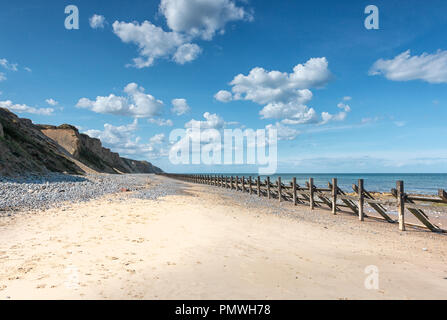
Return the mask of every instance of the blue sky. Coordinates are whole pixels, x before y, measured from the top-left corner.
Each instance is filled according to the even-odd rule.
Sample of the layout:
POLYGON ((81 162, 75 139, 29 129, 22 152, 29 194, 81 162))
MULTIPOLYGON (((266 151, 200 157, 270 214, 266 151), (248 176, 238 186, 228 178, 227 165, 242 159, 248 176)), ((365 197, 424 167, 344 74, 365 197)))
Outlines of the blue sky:
POLYGON ((173 166, 166 156, 169 133, 176 128, 182 128, 193 119, 217 129, 242 127, 260 129, 270 125, 277 127, 281 140, 278 147, 280 172, 447 172, 447 49, 445 32, 447 5, 445 1, 378 1, 256 1, 216 0, 98 1, 68 1, 54 0, 40 1, 3 1, 0 13, 0 105, 38 123, 55 124, 70 123, 92 136, 100 138, 105 146, 132 158, 148 160, 168 171, 180 172, 249 171, 253 169, 241 166, 173 166), (372 4, 379 8, 379 30, 368 30, 364 27, 365 7, 372 4), (79 10, 79 30, 67 30, 64 25, 66 5, 76 5, 79 10), (219 97, 215 96, 221 90, 226 92, 219 97))

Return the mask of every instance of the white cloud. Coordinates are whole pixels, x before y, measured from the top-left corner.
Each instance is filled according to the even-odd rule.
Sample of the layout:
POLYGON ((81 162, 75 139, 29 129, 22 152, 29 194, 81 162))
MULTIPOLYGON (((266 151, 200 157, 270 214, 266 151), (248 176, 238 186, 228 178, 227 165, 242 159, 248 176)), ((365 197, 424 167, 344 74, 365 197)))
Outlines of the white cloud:
POLYGON ((161 136, 156 138, 152 138, 146 143, 142 143, 140 138, 135 134, 138 129, 138 121, 136 118, 133 123, 126 125, 118 126, 114 126, 110 124, 104 124, 104 130, 88 130, 83 132, 91 137, 100 139, 103 145, 113 151, 125 156, 138 156, 152 158, 161 156, 161 150, 155 146, 161 140, 161 136))
POLYGON ((87 98, 81 98, 76 106, 80 108, 87 108, 97 113, 106 114, 110 114, 126 116, 130 116, 138 118, 150 118, 159 115, 163 107, 163 102, 153 97, 152 95, 144 93, 145 89, 143 87, 139 87, 136 83, 129 83, 124 89, 124 91, 127 95, 127 97, 118 96, 111 94, 108 96, 98 96, 95 101, 93 101, 87 98))
POLYGON ((333 115, 327 112, 322 112, 321 119, 322 117, 322 122, 321 120, 320 124, 325 124, 331 121, 342 121, 346 119, 347 113, 343 111, 333 115))
POLYGON ((349 101, 352 100, 352 97, 348 96, 346 96, 342 99, 345 101, 349 101))
POLYGON ((409 49, 394 58, 389 60, 380 59, 374 63, 369 72, 370 75, 383 75, 388 79, 394 81, 399 81, 422 80, 431 83, 447 83, 447 51, 438 50, 436 53, 432 54, 424 53, 419 56, 411 56, 409 49))
POLYGON ((171 110, 172 112, 178 116, 182 115, 190 111, 190 108, 188 104, 187 103, 186 99, 173 99, 172 102, 173 107, 171 110))
POLYGON ((224 90, 220 90, 219 92, 215 94, 214 98, 219 101, 224 103, 232 101, 233 99, 232 93, 228 91, 224 90))
POLYGON ((58 105, 58 102, 55 100, 51 98, 49 99, 47 99, 45 100, 47 104, 51 106, 55 106, 58 105))
POLYGON ((200 126, 201 129, 221 129, 224 127, 225 123, 224 119, 219 116, 216 114, 211 114, 208 112, 206 112, 202 115, 205 119, 205 121, 198 121, 193 119, 185 124, 185 128, 190 128, 194 126, 200 126))
POLYGON ((148 122, 152 124, 155 124, 161 127, 164 126, 169 126, 167 127, 173 126, 173 121, 169 119, 157 119, 151 118, 147 120, 149 121, 148 122))
POLYGON ((25 70, 28 72, 32 72, 32 69, 28 67, 24 67, 24 71, 25 70))
POLYGON ((1 66, 6 69, 12 71, 18 71, 18 64, 9 63, 8 60, 3 58, 4 59, 0 59, 0 66, 1 66))
POLYGON ((91 28, 96 29, 100 28, 104 28, 106 21, 105 17, 101 15, 95 14, 89 19, 89 23, 91 27, 91 28))
POLYGON ((154 64, 155 60, 161 58, 170 59, 179 64, 183 64, 193 61, 201 54, 202 50, 197 44, 191 43, 193 39, 200 37, 210 41, 216 32, 224 33, 225 24, 231 21, 242 20, 251 20, 252 16, 246 12, 244 8, 236 6, 232 0, 162 0, 160 4, 159 9, 166 19, 170 31, 166 31, 148 21, 139 24, 138 22, 123 22, 115 21, 113 24, 113 32, 125 43, 133 43, 137 45, 139 50, 139 57, 133 59, 133 66, 140 68, 150 67, 154 64))
POLYGON ((157 134, 150 138, 149 140, 151 144, 155 145, 159 145, 163 144, 166 140, 166 138, 164 134, 162 132, 161 134, 157 134))
POLYGON ((300 132, 297 130, 290 127, 284 125, 278 122, 274 125, 271 124, 266 126, 266 130, 276 129, 277 131, 277 135, 279 140, 293 140, 297 137, 300 132))
POLYGON ((239 74, 229 83, 232 87, 232 93, 224 90, 219 91, 215 96, 216 99, 223 102, 228 102, 232 100, 248 100, 264 106, 260 113, 263 119, 283 119, 283 123, 292 124, 314 123, 318 122, 318 116, 314 109, 307 106, 314 96, 309 89, 322 87, 328 83, 332 78, 327 59, 323 58, 311 58, 304 64, 299 64, 294 67, 292 73, 276 71, 268 71, 263 68, 258 67, 251 70, 248 75, 239 74))
POLYGON ((221 132, 225 125, 226 124, 223 118, 222 118, 216 114, 211 114, 207 111, 203 116, 205 120, 201 121, 195 120, 193 119, 185 124, 186 131, 184 136, 178 141, 174 143, 171 147, 171 151, 175 153, 176 152, 183 149, 184 147, 189 146, 189 143, 198 143, 206 146, 207 149, 216 151, 222 148, 221 143, 221 139, 222 135, 221 132), (193 130, 199 126, 200 126, 200 131, 193 130))
POLYGON ((179 47, 173 57, 173 60, 179 64, 184 64, 188 62, 190 62, 194 60, 199 56, 202 51, 202 50, 198 45, 189 43, 186 43, 179 47))
POLYGON ((301 90, 307 90, 313 87, 321 87, 328 83, 331 78, 331 74, 328 68, 328 63, 326 58, 312 58, 303 65, 299 64, 293 68, 293 73, 288 74, 287 72, 273 71, 268 72, 264 69, 259 67, 252 69, 247 76, 240 74, 233 79, 231 83, 235 99, 239 99, 250 100, 259 104, 264 104, 276 102, 281 102, 285 103, 301 99, 304 93, 306 99, 310 93, 301 90))
POLYGON ((7 80, 7 78, 5 74, 1 72, 0 73, 0 82, 3 81, 7 80))
POLYGON ((338 113, 333 115, 327 112, 323 112, 321 116, 322 120, 319 124, 322 125, 327 123, 331 121, 341 121, 345 120, 348 114, 351 110, 350 106, 344 103, 340 102, 337 106, 339 108, 343 110, 338 113))
POLYGON ((8 100, 6 101, 0 101, 0 107, 8 109, 13 112, 22 113, 27 113, 39 115, 51 115, 54 111, 54 109, 50 108, 37 108, 28 106, 24 104, 13 104, 12 101, 8 100))
POLYGON ((133 43, 138 46, 140 56, 134 59, 134 67, 141 68, 152 66, 155 60, 159 58, 168 58, 172 56, 175 61, 182 64, 193 60, 197 57, 201 50, 198 46, 188 43, 188 38, 183 35, 176 32, 167 32, 148 21, 144 21, 141 25, 137 22, 128 23, 115 21, 113 24, 114 33, 125 43, 133 43))
POLYGON ((166 17, 167 24, 172 31, 186 33, 194 37, 199 36, 207 40, 212 39, 216 32, 223 33, 225 25, 230 21, 247 20, 252 20, 252 15, 247 12, 243 7, 236 6, 235 2, 231 0, 162 0, 160 4, 159 10, 166 17))

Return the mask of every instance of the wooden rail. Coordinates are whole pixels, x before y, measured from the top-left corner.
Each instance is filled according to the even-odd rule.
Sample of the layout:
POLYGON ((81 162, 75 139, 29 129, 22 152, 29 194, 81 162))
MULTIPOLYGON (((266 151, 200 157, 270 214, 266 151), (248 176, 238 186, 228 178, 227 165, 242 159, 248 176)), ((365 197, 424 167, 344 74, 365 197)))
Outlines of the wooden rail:
POLYGON ((369 217, 364 211, 366 204, 379 214, 380 218, 390 223, 399 223, 399 229, 404 232, 407 226, 414 226, 428 229, 433 232, 443 233, 447 232, 431 222, 423 210, 435 210, 447 212, 447 207, 435 207, 431 204, 447 204, 447 192, 442 189, 438 191, 438 196, 427 196, 411 195, 404 193, 404 181, 397 181, 395 189, 391 189, 391 193, 394 199, 377 199, 364 188, 364 179, 358 180, 358 184, 352 186, 355 195, 349 195, 339 188, 337 178, 328 183, 328 188, 319 188, 314 185, 314 179, 310 178, 305 187, 299 186, 296 182, 296 178, 292 179, 290 185, 283 185, 280 176, 274 184, 268 176, 263 182, 260 177, 228 177, 224 176, 168 174, 165 173, 161 175, 180 180, 201 184, 206 184, 218 187, 239 191, 260 197, 266 197, 270 199, 275 199, 279 202, 285 201, 291 202, 295 205, 307 205, 312 210, 318 208, 331 210, 334 215, 341 211, 358 215, 360 222, 369 217), (406 211, 413 214, 423 225, 409 223, 404 220, 406 211), (391 218, 387 207, 397 208, 398 220, 391 218))

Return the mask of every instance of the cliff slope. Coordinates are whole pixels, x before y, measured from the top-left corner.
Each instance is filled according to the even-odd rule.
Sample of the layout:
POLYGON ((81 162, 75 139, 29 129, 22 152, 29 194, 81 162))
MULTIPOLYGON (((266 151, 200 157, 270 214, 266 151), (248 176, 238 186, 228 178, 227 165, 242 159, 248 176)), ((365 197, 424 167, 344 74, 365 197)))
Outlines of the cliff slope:
POLYGON ((109 173, 159 173, 163 171, 146 161, 138 161, 124 158, 102 146, 101 141, 80 133, 76 128, 70 125, 54 126, 33 124, 31 120, 18 118, 15 114, 4 108, 0 108, 0 175, 9 176, 31 173, 65 172, 71 174, 83 174, 88 172, 109 173))
POLYGON ((120 157, 118 153, 114 153, 109 149, 103 147, 100 139, 92 138, 87 135, 79 133, 78 129, 70 125, 65 124, 57 127, 45 125, 39 125, 43 134, 55 141, 67 151, 72 157, 98 172, 115 173, 160 173, 163 171, 146 161, 138 161, 120 157))

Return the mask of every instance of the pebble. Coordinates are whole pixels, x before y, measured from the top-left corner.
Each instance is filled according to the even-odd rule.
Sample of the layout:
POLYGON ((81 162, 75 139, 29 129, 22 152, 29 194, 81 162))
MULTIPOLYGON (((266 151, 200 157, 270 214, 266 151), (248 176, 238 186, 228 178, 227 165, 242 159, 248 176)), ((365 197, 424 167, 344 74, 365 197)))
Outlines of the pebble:
POLYGON ((175 183, 159 184, 147 189, 147 184, 155 176, 147 174, 107 175, 93 175, 79 176, 54 173, 42 176, 32 175, 15 179, 6 177, 0 177, 0 215, 8 215, 10 211, 14 211, 20 209, 36 210, 47 209, 61 204, 64 202, 82 202, 103 196, 107 194, 117 193, 124 189, 129 191, 129 193, 136 192, 133 196, 144 199, 156 199, 162 196, 175 193, 179 188, 179 183, 175 183))

